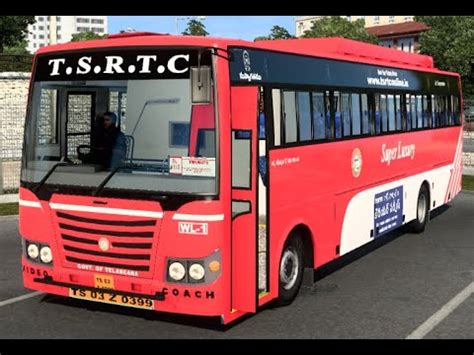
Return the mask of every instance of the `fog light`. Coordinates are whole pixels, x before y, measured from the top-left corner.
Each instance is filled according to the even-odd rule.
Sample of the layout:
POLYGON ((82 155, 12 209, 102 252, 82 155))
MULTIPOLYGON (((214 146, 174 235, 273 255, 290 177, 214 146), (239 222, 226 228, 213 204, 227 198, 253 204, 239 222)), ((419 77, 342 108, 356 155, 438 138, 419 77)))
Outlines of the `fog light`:
POLYGON ((39 254, 39 249, 37 245, 32 243, 30 245, 29 243, 27 250, 28 256, 32 259, 37 259, 39 254))
POLYGON ((211 272, 218 272, 220 269, 220 262, 216 260, 215 260, 211 262, 210 262, 208 267, 211 272))
POLYGON ((46 246, 45 246, 41 248, 40 253, 40 258, 43 263, 47 264, 51 262, 53 258, 52 253, 50 247, 46 246))
POLYGON ((185 276, 186 272, 185 267, 179 262, 174 262, 169 265, 169 269, 168 271, 169 275, 173 280, 178 281, 182 280, 185 276))
POLYGON ((189 276, 193 279, 197 281, 203 279, 205 275, 205 271, 204 267, 200 264, 195 263, 194 265, 193 263, 189 269, 189 276))

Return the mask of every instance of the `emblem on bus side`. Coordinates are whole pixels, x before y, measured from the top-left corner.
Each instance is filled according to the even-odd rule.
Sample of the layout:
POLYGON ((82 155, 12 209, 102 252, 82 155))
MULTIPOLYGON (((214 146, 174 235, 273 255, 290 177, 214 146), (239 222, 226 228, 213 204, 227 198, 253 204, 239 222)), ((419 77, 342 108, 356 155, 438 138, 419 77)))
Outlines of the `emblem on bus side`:
POLYGON ((108 239, 104 238, 100 238, 98 242, 99 249, 103 250, 101 251, 106 251, 110 248, 110 244, 108 239))
POLYGON ((361 152, 359 148, 355 148, 352 153, 351 166, 352 164, 352 173, 354 177, 359 177, 362 167, 362 157, 361 152))

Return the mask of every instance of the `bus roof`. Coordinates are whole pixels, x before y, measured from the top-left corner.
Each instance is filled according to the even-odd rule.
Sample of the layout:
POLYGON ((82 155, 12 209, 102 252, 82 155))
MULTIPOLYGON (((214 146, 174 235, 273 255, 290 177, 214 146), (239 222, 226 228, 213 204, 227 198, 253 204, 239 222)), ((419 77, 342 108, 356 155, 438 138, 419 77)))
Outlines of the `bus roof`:
POLYGON ((106 39, 72 42, 42 47, 36 53, 37 55, 59 51, 70 51, 93 48, 98 48, 136 46, 151 46, 155 45, 166 46, 182 46, 217 47, 226 49, 231 46, 244 47, 310 56, 340 60, 405 69, 445 74, 459 77, 458 73, 442 71, 434 67, 433 59, 429 56, 401 51, 353 40, 335 37, 319 38, 305 38, 281 40, 266 40, 253 42, 237 39, 197 36, 178 36, 149 32, 128 32, 110 35, 106 39))

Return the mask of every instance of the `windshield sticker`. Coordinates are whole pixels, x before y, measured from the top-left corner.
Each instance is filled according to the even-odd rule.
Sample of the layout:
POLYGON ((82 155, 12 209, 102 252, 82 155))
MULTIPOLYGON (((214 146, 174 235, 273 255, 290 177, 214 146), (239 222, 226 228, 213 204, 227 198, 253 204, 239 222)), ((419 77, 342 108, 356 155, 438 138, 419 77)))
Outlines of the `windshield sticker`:
POLYGON ((187 176, 196 176, 215 177, 215 158, 195 157, 170 157, 170 174, 180 175, 187 176))

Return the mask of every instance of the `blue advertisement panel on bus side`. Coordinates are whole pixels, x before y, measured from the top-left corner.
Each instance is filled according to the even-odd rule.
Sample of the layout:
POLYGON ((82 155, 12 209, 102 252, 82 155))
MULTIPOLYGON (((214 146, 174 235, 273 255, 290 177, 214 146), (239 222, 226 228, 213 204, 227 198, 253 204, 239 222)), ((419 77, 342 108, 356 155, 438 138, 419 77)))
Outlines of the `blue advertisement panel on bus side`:
POLYGON ((374 237, 377 237, 387 233, 402 225, 403 221, 403 186, 400 186, 384 191, 375 195, 374 200, 374 231, 375 229, 374 237))

